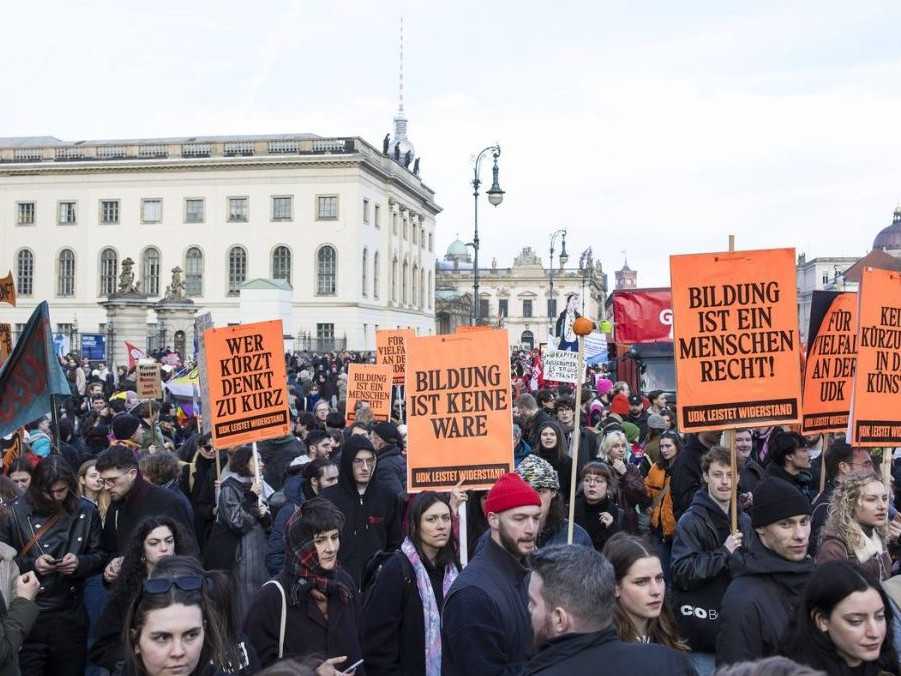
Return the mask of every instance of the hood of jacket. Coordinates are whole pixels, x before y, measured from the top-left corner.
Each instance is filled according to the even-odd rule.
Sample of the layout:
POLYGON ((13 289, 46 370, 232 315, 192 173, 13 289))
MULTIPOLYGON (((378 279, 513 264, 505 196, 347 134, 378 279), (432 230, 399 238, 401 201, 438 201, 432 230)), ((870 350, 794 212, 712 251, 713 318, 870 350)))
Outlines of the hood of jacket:
POLYGON ((765 547, 759 538, 754 536, 750 546, 745 552, 737 569, 734 573, 734 577, 749 577, 754 576, 767 577, 792 596, 796 597, 800 595, 809 577, 815 567, 813 560, 808 556, 801 561, 796 562, 787 560, 765 547))
POLYGON ((695 494, 690 504, 691 507, 705 512, 717 527, 724 526, 728 529, 731 528, 730 515, 721 508, 710 496, 708 492, 703 485, 695 494))
MULTIPOLYGON (((338 484, 346 491, 354 495, 359 495, 355 481, 353 477, 353 461, 361 451, 368 451, 377 457, 377 453, 368 439, 361 435, 354 435, 345 444, 342 450, 340 459, 338 484)), ((365 494, 373 484, 375 472, 375 467, 373 467, 371 476, 365 494)))

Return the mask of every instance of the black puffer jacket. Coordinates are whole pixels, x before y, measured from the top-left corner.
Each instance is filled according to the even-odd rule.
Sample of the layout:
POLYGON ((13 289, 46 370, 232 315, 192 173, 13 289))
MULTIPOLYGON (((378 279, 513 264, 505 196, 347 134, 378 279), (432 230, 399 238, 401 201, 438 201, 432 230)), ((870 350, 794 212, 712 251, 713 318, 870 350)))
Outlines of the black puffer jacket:
MULTIPOLYGON (((35 560, 43 554, 60 559, 70 552, 78 557, 78 567, 72 575, 53 573, 39 576, 43 589, 35 600, 41 611, 70 610, 79 607, 83 602, 83 589, 86 579, 102 571, 109 556, 101 547, 101 524, 97 508, 88 499, 78 498, 75 510, 71 513, 64 513, 24 556, 17 555, 15 561, 21 573, 35 570, 35 560)), ((0 539, 21 553, 40 527, 45 526, 52 517, 37 512, 28 493, 15 501, 8 510, 7 517, 0 525, 0 539)))
POLYGON ((805 585, 814 568, 814 562, 808 557, 799 562, 788 561, 766 548, 755 536, 722 600, 720 630, 717 639, 716 664, 720 666, 776 655, 798 604, 805 585))
POLYGON ((816 496, 817 488, 813 482, 812 474, 807 471, 802 471, 796 475, 789 474, 782 466, 772 462, 766 468, 766 477, 776 477, 788 482, 794 486, 807 497, 809 501, 813 502, 816 496))
MULTIPOLYGON (((739 566, 743 548, 730 554, 723 544, 731 531, 731 517, 711 498, 706 490, 698 490, 689 508, 678 522, 673 540, 671 566, 673 593, 673 608, 682 633, 694 650, 714 652, 722 599, 732 578, 732 572, 739 566)), ((739 512, 739 528, 743 535, 743 547, 749 547, 753 536, 749 516, 739 512)))
POLYGON ((353 477, 353 460, 360 451, 370 449, 358 449, 357 452, 344 451, 341 456, 338 484, 322 490, 321 495, 335 504, 344 513, 345 523, 341 537, 338 559, 342 565, 353 578, 359 590, 364 568, 369 558, 378 551, 392 551, 398 548, 402 541, 401 523, 402 519, 401 506, 399 499, 375 483, 374 475, 361 496, 353 477))

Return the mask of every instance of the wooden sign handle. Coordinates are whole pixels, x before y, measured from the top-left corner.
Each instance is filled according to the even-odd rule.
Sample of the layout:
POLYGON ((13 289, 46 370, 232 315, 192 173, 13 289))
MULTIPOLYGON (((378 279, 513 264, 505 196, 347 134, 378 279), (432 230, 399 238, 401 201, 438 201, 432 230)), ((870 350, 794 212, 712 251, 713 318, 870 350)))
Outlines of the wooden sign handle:
POLYGON ((575 416, 573 428, 573 441, 571 449, 571 480, 569 488, 569 506, 567 540, 567 544, 573 544, 574 528, 574 505, 576 489, 578 482, 578 462, 581 431, 581 406, 582 384, 584 376, 584 349, 585 341, 584 336, 578 335, 578 372, 575 396, 575 416))

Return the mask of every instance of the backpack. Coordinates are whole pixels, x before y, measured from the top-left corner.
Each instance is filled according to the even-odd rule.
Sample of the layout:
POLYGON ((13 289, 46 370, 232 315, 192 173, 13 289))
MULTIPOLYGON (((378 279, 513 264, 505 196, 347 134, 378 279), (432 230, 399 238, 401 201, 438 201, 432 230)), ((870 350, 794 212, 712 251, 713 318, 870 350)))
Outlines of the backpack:
POLYGON ((363 606, 368 605, 372 591, 376 585, 379 574, 384 566, 391 557, 396 555, 402 558, 404 574, 404 593, 410 585, 415 584, 411 573, 411 565, 404 554, 400 550, 390 551, 391 552, 381 551, 375 552, 368 560, 364 568, 362 578, 361 590, 363 597, 363 606))

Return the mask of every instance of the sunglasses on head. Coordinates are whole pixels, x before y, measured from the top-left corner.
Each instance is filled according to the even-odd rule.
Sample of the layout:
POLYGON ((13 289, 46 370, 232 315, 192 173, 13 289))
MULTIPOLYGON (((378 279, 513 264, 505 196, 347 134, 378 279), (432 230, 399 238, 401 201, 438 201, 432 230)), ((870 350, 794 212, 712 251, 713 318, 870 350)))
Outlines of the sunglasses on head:
POLYGON ((203 588, 204 578, 200 576, 186 576, 182 577, 167 577, 151 578, 144 581, 143 586, 144 593, 151 594, 160 594, 169 592, 173 585, 179 589, 186 592, 199 591, 203 588))

